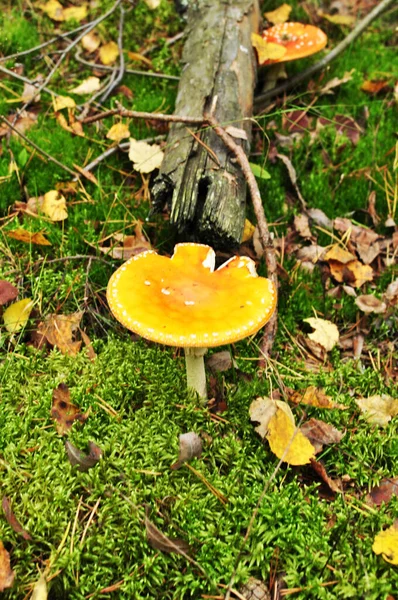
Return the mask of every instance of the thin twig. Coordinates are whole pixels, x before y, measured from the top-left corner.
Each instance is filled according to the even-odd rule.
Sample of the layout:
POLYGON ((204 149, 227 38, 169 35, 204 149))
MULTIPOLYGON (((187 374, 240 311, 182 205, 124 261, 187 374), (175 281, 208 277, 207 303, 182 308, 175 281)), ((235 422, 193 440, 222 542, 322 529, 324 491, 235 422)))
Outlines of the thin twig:
POLYGON ((254 102, 255 112, 260 112, 265 106, 266 102, 275 96, 282 94, 316 73, 322 70, 333 60, 347 48, 354 40, 358 38, 367 27, 373 21, 396 0, 382 0, 379 4, 375 6, 337 46, 322 59, 305 70, 291 78, 282 84, 266 92, 255 97, 254 102))
MULTIPOLYGON (((277 268, 277 264, 274 247, 265 216, 260 192, 254 175, 252 171, 247 157, 242 147, 238 145, 228 133, 222 128, 211 114, 204 114, 205 118, 208 124, 212 127, 214 132, 220 137, 228 149, 234 154, 248 185, 249 190, 259 230, 260 240, 263 250, 269 279, 274 283, 276 289, 278 289, 277 268)), ((269 354, 276 332, 276 311, 265 327, 261 349, 265 355, 269 354)))
POLYGON ((41 148, 34 142, 28 138, 21 132, 11 122, 7 120, 4 116, 0 115, 0 119, 11 129, 28 144, 34 148, 38 153, 42 155, 55 164, 70 174, 76 177, 76 172, 71 169, 46 152, 46 151, 41 148))
POLYGON ((124 20, 124 10, 122 4, 119 8, 120 12, 118 32, 118 39, 119 61, 119 65, 118 70, 112 73, 116 75, 113 80, 108 86, 106 90, 100 99, 100 103, 105 102, 114 89, 117 87, 122 80, 125 72, 125 60, 123 50, 123 42, 124 20))
POLYGON ((109 110, 83 119, 80 121, 83 123, 91 123, 116 115, 127 118, 132 118, 152 120, 152 119, 166 122, 177 123, 197 124, 201 125, 205 123, 205 120, 201 117, 191 117, 175 115, 170 115, 159 113, 152 113, 129 110, 125 109, 118 102, 118 108, 109 110))
MULTIPOLYGON (((6 75, 15 79, 36 87, 40 86, 40 82, 36 82, 29 79, 17 73, 2 66, 0 66, 0 72, 4 73, 6 75)), ((44 87, 42 91, 43 91, 53 96, 59 96, 61 95, 57 93, 46 87, 44 87)))
MULTIPOLYGON (((125 71, 126 74, 139 75, 139 76, 159 78, 176 81, 180 81, 180 77, 161 73, 143 71, 131 69, 126 68, 125 71)), ((118 69, 111 66, 103 65, 91 62, 86 60, 81 57, 81 52, 77 51, 75 54, 75 60, 80 63, 84 65, 93 69, 112 72, 118 69)))

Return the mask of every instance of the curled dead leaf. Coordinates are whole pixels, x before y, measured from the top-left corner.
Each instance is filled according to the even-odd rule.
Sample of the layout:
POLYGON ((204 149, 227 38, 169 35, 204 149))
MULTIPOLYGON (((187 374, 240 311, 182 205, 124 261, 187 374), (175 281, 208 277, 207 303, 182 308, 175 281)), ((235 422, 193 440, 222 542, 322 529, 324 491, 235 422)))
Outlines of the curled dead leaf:
POLYGON ((102 457, 102 452, 101 448, 94 443, 90 441, 88 444, 89 452, 86 454, 77 448, 71 443, 69 441, 65 441, 65 447, 69 461, 72 466, 77 466, 78 470, 83 472, 87 471, 98 463, 102 457))
POLYGON ((39 326, 38 333, 45 337, 50 344, 56 347, 64 354, 74 356, 79 352, 81 345, 81 341, 73 341, 73 334, 79 327, 83 314, 82 310, 69 315, 65 315, 49 314, 39 326))
POLYGON ((333 323, 324 319, 313 317, 304 319, 314 330, 313 332, 308 334, 308 338, 319 344, 328 352, 332 350, 339 340, 339 332, 337 326, 333 323))
POLYGON ((61 382, 58 387, 53 390, 53 401, 51 411, 51 416, 56 422, 57 431, 59 435, 66 435, 69 431, 76 420, 83 423, 87 420, 89 413, 90 412, 82 413, 80 409, 70 401, 70 391, 67 385, 61 382))
POLYGON ((15 573, 11 568, 10 561, 10 557, 1 540, 0 541, 0 592, 2 592, 6 589, 11 587, 13 583, 15 577, 15 573))
POLYGON ((202 452, 202 441, 199 435, 194 432, 187 432, 189 433, 179 435, 179 456, 177 462, 172 465, 171 468, 172 470, 176 470, 180 468, 184 463, 196 457, 200 457, 202 452))

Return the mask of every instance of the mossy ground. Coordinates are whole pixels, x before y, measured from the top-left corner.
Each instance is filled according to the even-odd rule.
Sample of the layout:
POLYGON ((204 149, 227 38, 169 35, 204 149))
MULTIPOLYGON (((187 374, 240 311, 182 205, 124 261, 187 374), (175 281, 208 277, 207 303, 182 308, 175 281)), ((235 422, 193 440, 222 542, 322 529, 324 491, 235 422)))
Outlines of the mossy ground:
MULTIPOLYGON (((395 420, 382 430, 369 426, 359 414, 354 397, 396 392, 396 384, 386 377, 387 356, 379 351, 378 344, 396 335, 393 322, 388 326, 370 317, 368 342, 372 359, 358 364, 333 351, 328 368, 309 373, 293 340, 303 319, 316 313, 335 322, 342 331, 351 327, 357 316, 353 298, 334 299, 325 295, 320 272, 298 272, 291 257, 284 260, 288 277, 281 279, 280 324, 272 362, 262 378, 257 374, 258 337, 235 345, 232 350, 239 368, 224 375, 228 409, 217 421, 185 389, 183 361, 173 350, 130 339, 109 314, 104 299, 105 284, 119 263, 93 261, 87 273, 87 261, 73 260, 46 264, 40 260, 94 253, 98 240, 116 231, 127 232, 136 219, 147 219, 150 206, 140 198, 141 177, 132 173, 127 157, 119 154, 102 163, 95 172, 99 186, 85 182, 69 200, 69 219, 61 226, 39 218, 5 219, 0 233, 1 275, 20 287, 20 296, 36 300, 35 318, 85 309, 83 324, 98 355, 92 363, 84 350, 74 358, 28 346, 29 327, 15 340, 2 330, 0 377, 0 495, 10 498, 15 516, 31 534, 32 541, 24 541, 0 516, 0 537, 10 554, 16 580, 13 589, 3 594, 6 599, 23 599, 46 565, 51 561, 50 599, 117 598, 197 598, 221 595, 231 576, 242 539, 261 492, 273 474, 278 461, 254 431, 247 412, 252 399, 285 385, 299 390, 315 384, 349 408, 343 412, 308 408, 307 415, 322 419, 347 432, 338 446, 326 449, 321 456, 330 477, 350 476, 351 489, 333 499, 323 494, 310 469, 282 466, 272 479, 239 562, 235 587, 252 575, 268 583, 281 576, 296 599, 391 598, 398 588, 398 572, 371 550, 374 536, 397 516, 398 498, 377 509, 364 505, 364 494, 384 477, 397 476, 398 445, 395 420), (67 460, 63 439, 57 434, 50 416, 53 389, 62 381, 70 387, 72 400, 91 415, 84 427, 75 424, 68 439, 84 451, 90 439, 102 447, 104 458, 87 473, 78 472, 67 460), (182 557, 159 552, 148 545, 143 524, 146 505, 155 524, 167 535, 184 537, 196 550, 194 558, 208 574, 208 578, 182 557), (189 431, 206 434, 203 456, 191 463, 228 501, 224 506, 190 469, 169 470, 178 453, 178 435, 189 431), (21 226, 36 231, 44 230, 52 244, 50 248, 29 247, 6 237, 6 231, 21 226), (114 591, 100 594, 100 590, 121 581, 114 591), (85 298, 88 283, 90 292, 87 306, 85 298), (107 412, 104 400, 116 413, 107 412)), ((297 142, 291 155, 307 205, 324 210, 329 217, 346 216, 370 226, 365 210, 369 192, 376 190, 378 212, 383 221, 389 211, 378 167, 385 166, 392 173, 395 110, 390 96, 366 96, 359 88, 364 79, 385 78, 394 83, 391 15, 379 21, 330 66, 325 81, 354 69, 353 79, 313 104, 309 114, 331 118, 340 113, 359 119, 368 111, 367 123, 356 147, 327 128, 311 146, 308 137, 297 142), (380 188, 360 173, 368 168, 380 188), (322 148, 333 160, 328 166, 321 159, 322 148)), ((184 27, 171 3, 163 0, 160 10, 151 13, 141 1, 126 19, 125 46, 134 52, 155 39, 156 47, 151 56, 157 69, 178 75, 180 44, 168 49, 162 40, 184 27)), ((85 128, 86 138, 74 137, 57 125, 48 96, 42 95, 37 125, 26 134, 40 146, 69 167, 86 164, 104 150, 104 134, 114 121, 85 128)), ((0 183, 0 205, 3 218, 15 202, 44 193, 69 179, 65 171, 47 163, 16 137, 9 143, 20 170, 0 183)), ((0 50, 5 54, 25 50, 52 34, 55 26, 29 3, 5 3, 1 18, 0 50)), ((172 82, 127 75, 123 83, 133 91, 133 100, 112 96, 110 107, 117 98, 136 110, 172 112, 177 86, 172 82)), ((286 204, 287 175, 282 164, 266 165, 272 178, 261 184, 268 221, 288 223, 298 209, 286 204)), ((71 59, 51 84, 62 94, 91 73, 71 59)), ((152 216, 146 230, 157 249, 171 251, 173 236, 166 223, 152 216)), ((21 84, 8 78, 0 96, 0 113, 7 115, 15 104, 8 102, 22 92, 21 84)), ((282 123, 282 112, 302 107, 305 96, 297 95, 292 103, 258 121, 265 128, 269 119, 282 123)), ((150 124, 130 122, 131 135, 140 138, 159 133, 150 124)), ((0 154, 0 178, 9 176, 10 155, 5 139, 0 154)), ((117 38, 116 15, 99 28, 105 40, 117 38)), ((31 54, 23 59, 27 77, 44 70, 31 54)), ((376 292, 382 292, 395 275, 392 267, 376 283, 376 292)), ((329 24, 330 39, 338 41, 345 32, 329 24)), ((95 16, 111 6, 110 0, 98 3, 95 16)), ((306 18, 301 7, 295 7, 293 18, 306 18)), ((284 225, 275 226, 275 235, 282 235, 284 225)), ((288 72, 304 68, 295 63, 288 72)))

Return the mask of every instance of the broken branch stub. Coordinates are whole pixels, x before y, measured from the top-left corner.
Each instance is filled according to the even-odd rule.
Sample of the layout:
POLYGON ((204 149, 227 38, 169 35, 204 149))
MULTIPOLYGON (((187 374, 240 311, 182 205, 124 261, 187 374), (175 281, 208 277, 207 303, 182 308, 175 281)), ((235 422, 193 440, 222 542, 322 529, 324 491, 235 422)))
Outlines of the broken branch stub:
MULTIPOLYGON (((247 155, 249 151, 254 88, 256 79, 256 61, 251 43, 251 32, 258 32, 260 16, 257 0, 239 0, 233 3, 226 3, 222 0, 197 0, 191 3, 188 13, 187 36, 182 59, 184 65, 176 101, 175 114, 188 117, 201 117, 208 112, 223 126, 233 125, 232 134, 235 142, 241 145, 247 155), (238 137, 234 131, 240 131, 238 137)), ((171 209, 170 219, 178 234, 186 240, 208 243, 218 248, 236 246, 240 243, 244 226, 246 198, 246 184, 244 176, 234 157, 210 127, 189 131, 185 124, 180 123, 171 125, 164 159, 152 189, 154 210, 161 210, 166 203, 171 209)))

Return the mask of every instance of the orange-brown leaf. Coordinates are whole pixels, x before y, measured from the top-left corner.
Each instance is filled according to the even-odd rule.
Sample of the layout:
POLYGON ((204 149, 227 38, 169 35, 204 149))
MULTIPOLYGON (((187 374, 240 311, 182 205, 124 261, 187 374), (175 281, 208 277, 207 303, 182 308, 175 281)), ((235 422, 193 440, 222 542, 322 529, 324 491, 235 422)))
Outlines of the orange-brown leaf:
POLYGON ((76 420, 84 423, 88 417, 88 412, 84 413, 77 406, 70 402, 70 392, 68 387, 62 382, 58 387, 53 390, 53 402, 51 412, 52 418, 56 421, 56 425, 59 435, 63 435, 67 434, 76 420))

